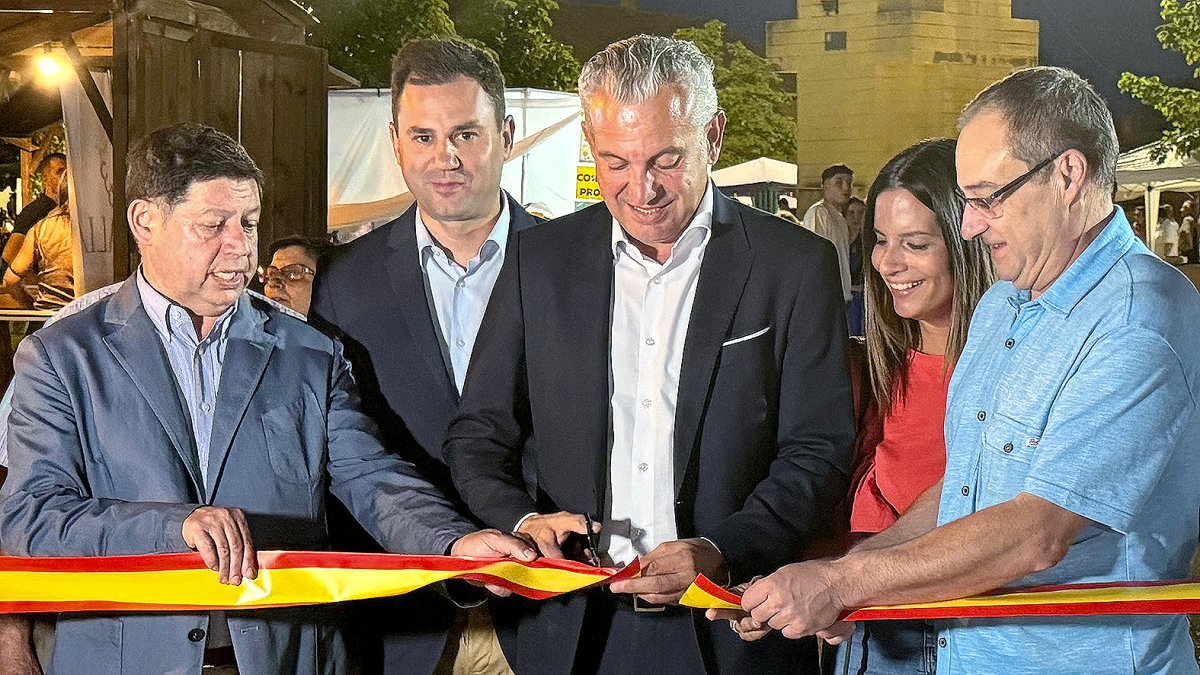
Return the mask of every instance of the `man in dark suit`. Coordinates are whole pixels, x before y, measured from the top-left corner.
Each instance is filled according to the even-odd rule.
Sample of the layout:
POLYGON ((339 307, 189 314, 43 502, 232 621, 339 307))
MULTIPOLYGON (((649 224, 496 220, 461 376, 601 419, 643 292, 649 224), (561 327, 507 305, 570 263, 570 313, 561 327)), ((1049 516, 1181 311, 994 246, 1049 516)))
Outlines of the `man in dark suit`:
POLYGON ((605 202, 519 234, 484 321, 460 410, 448 433, 445 451, 459 493, 484 523, 532 536, 544 555, 560 557, 587 536, 589 519, 603 522, 597 549, 603 564, 624 564, 640 557, 644 574, 603 591, 517 606, 517 628, 499 636, 516 673, 816 673, 816 643, 761 643, 749 649, 734 633, 674 604, 699 572, 721 582, 740 583, 798 558, 804 545, 820 532, 846 488, 852 430, 850 386, 846 372, 844 314, 836 258, 831 245, 811 233, 721 196, 707 176, 720 153, 726 116, 718 108, 711 63, 689 42, 642 35, 613 45, 587 62, 579 81, 587 134, 605 202), (533 437, 537 485, 532 497, 516 454, 526 438, 533 437))
MULTIPOLYGON (((513 117, 505 115, 503 77, 496 62, 482 50, 456 40, 417 40, 405 44, 394 59, 392 80, 393 116, 390 133, 397 160, 416 202, 404 215, 343 247, 318 280, 314 304, 317 320, 329 323, 344 340, 363 393, 364 405, 380 425, 390 449, 418 465, 422 473, 450 495, 454 490, 440 453, 445 433, 456 407, 482 317, 501 267, 512 254, 511 239, 536 221, 500 189, 501 171, 513 145, 513 117)), ((417 593, 398 600, 368 603, 358 608, 367 669, 398 673, 430 673, 439 665, 484 675, 510 672, 495 642, 485 606, 464 614, 435 593, 417 593), (378 632, 383 632, 382 653, 378 653, 378 632)))
MULTIPOLYGON (((410 465, 386 452, 371 421, 360 412, 354 379, 338 342, 244 291, 256 265, 262 174, 237 141, 209 127, 187 122, 150 133, 130 150, 127 218, 143 262, 117 292, 25 339, 17 353, 8 445, 11 473, 0 495, 0 538, 7 553, 36 556, 101 556, 196 551, 225 584, 237 585, 258 575, 256 548, 327 549, 326 492, 332 492, 385 549, 403 553, 536 557, 525 541, 499 532, 480 532, 410 465)), ((347 666, 334 607, 232 612, 95 613, 64 615, 57 620, 52 673, 199 673, 203 666, 235 666, 245 675, 340 673, 347 666)))

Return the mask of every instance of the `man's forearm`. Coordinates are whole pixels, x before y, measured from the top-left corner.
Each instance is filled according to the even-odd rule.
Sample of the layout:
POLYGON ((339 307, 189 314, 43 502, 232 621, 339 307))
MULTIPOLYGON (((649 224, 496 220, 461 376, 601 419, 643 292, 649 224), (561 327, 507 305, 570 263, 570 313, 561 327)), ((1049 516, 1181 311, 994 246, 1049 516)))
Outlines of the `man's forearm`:
POLYGON ((854 547, 851 551, 865 551, 889 548, 915 539, 931 531, 936 527, 942 482, 939 482, 921 494, 893 525, 884 530, 865 539, 854 547))
POLYGON ((1056 564, 1089 521, 1032 495, 1022 494, 1016 498, 940 527, 909 541, 881 549, 857 549, 834 563, 836 592, 846 607, 938 601, 968 596, 1000 587, 1056 564))

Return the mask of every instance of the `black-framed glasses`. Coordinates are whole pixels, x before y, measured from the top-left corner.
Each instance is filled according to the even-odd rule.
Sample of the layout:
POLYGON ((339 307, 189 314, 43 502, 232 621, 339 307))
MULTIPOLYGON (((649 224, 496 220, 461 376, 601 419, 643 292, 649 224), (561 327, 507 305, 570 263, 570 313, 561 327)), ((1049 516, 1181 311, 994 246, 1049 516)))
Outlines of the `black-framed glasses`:
POLYGON ((259 274, 260 281, 265 285, 276 283, 282 284, 290 282, 296 282, 315 275, 315 271, 307 266, 299 263, 281 267, 269 266, 259 274))
POLYGON ((985 197, 969 197, 956 187, 959 194, 964 200, 967 206, 973 208, 986 218, 999 218, 1002 214, 1002 206, 1003 201, 1031 179, 1035 175, 1063 154, 1064 151, 1056 154, 1039 163, 1029 170, 998 189, 990 195, 985 197))

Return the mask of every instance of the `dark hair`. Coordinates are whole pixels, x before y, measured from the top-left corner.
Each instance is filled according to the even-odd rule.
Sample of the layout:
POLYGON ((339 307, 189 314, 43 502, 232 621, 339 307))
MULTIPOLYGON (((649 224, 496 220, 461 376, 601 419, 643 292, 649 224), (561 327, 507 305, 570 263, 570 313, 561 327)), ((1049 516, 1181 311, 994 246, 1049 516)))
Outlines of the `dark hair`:
POLYGON ((327 254, 331 247, 327 239, 314 236, 302 235, 290 235, 276 239, 270 243, 267 254, 268 262, 280 250, 288 247, 297 246, 302 248, 308 253, 319 263, 323 257, 327 254))
POLYGON ((1031 166, 1071 149, 1080 151, 1087 160, 1089 173, 1085 180, 1094 183, 1104 193, 1108 193, 1116 183, 1116 164, 1119 151, 1118 141, 1112 117, 1103 100, 1089 83, 1073 71, 1057 67, 1043 66, 1019 70, 988 87, 965 107, 959 118, 958 126, 960 130, 982 111, 993 110, 999 112, 1007 122, 1008 146, 1015 157, 1031 166))
POLYGON ((67 159, 65 154, 58 152, 51 152, 43 156, 36 168, 35 173, 42 174, 47 170, 51 161, 56 159, 62 161, 65 167, 67 159))
POLYGON ((823 183, 831 178, 835 176, 844 174, 853 176, 853 172, 850 168, 843 164, 835 164, 824 169, 821 175, 821 182, 823 183))
POLYGON ((391 84, 393 122, 397 116, 400 98, 406 85, 436 85, 445 84, 462 76, 476 81, 493 104, 497 125, 502 124, 506 116, 505 101, 505 81, 499 66, 493 57, 482 49, 460 39, 450 38, 410 40, 401 47, 393 58, 391 84))
POLYGON ((129 202, 139 199, 164 202, 169 208, 182 201, 193 183, 224 178, 255 181, 262 193, 264 180, 262 173, 243 147, 229 136, 209 126, 191 122, 184 122, 156 130, 142 139, 129 151, 127 163, 126 196, 129 202))
MULTIPOLYGON (((979 236, 967 242, 960 236, 964 201, 957 189, 955 163, 955 141, 950 139, 933 139, 920 142, 904 150, 886 164, 870 188, 862 237, 863 259, 869 260, 878 239, 874 228, 876 203, 881 193, 893 189, 905 189, 934 214, 947 249, 951 274, 954 280, 950 329, 946 352, 944 372, 949 372, 965 344, 971 316, 980 298, 995 280, 989 252, 979 236)), ((906 390, 910 350, 920 349, 920 328, 917 321, 901 317, 895 312, 892 295, 877 272, 864 275, 864 320, 871 389, 884 414, 889 414, 896 393, 906 390)))

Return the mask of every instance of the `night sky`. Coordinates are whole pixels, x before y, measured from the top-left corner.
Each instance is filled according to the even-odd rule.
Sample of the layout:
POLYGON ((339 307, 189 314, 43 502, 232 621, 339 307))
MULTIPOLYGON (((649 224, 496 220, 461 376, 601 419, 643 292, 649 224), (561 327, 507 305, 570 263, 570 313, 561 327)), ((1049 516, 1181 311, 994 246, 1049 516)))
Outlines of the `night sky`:
MULTIPOLYGON (((1162 76, 1167 82, 1179 82, 1191 74, 1179 53, 1164 51, 1154 35, 1155 26, 1161 24, 1157 0, 1013 0, 1014 15, 1020 18, 1031 18, 1041 21, 1040 60, 1042 64, 1069 67, 1079 72, 1093 83, 1118 115, 1134 109, 1141 104, 1117 91, 1115 83, 1123 71, 1162 76)), ((796 17, 796 0, 641 0, 639 6, 644 9, 718 18, 727 23, 733 32, 759 44, 765 41, 765 21, 796 17)), ((580 0, 600 4, 617 4, 616 0, 580 0)))

